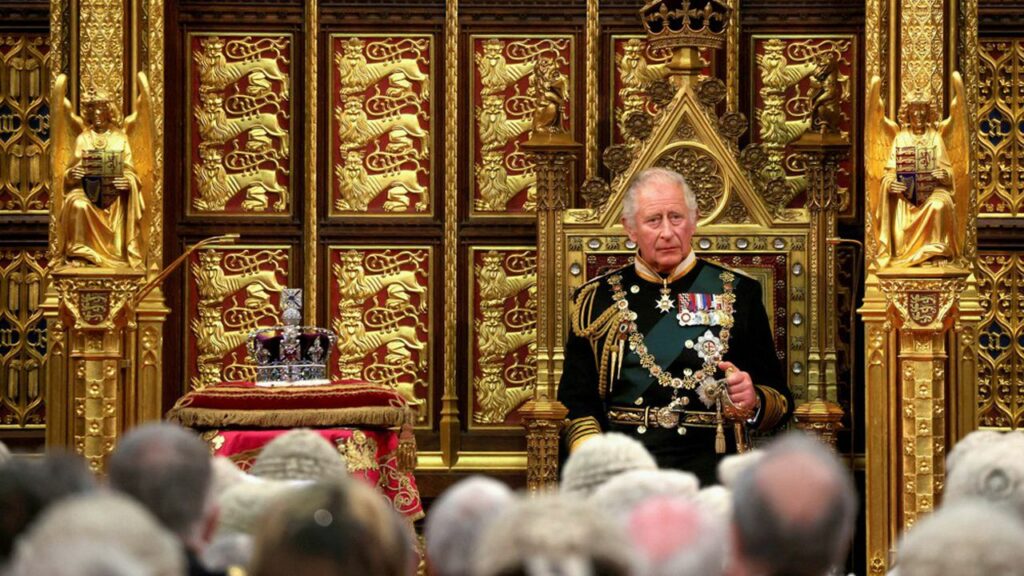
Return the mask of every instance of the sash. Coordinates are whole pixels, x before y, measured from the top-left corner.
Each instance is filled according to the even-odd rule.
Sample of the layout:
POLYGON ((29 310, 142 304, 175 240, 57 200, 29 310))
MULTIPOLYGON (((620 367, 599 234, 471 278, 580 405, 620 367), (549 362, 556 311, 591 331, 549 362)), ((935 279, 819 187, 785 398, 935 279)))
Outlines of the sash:
MULTIPOLYGON (((686 351, 685 342, 689 340, 695 340, 709 329, 710 325, 681 326, 675 314, 664 314, 644 336, 644 343, 660 368, 665 371, 686 351)), ((629 349, 622 360, 621 379, 612 386, 611 402, 615 404, 633 404, 656 380, 650 374, 649 370, 641 366, 639 355, 629 349)), ((689 290, 717 294, 722 293, 721 270, 714 266, 705 265, 689 290)), ((699 369, 701 364, 694 364, 694 370, 699 369)))

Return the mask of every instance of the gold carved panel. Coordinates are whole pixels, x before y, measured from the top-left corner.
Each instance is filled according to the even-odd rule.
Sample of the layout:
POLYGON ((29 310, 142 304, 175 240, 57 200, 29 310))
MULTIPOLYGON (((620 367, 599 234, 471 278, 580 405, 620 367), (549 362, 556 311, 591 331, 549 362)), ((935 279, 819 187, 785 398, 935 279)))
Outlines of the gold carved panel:
POLYGON ((777 35, 773 36, 753 35, 752 40, 751 99, 752 141, 760 143, 768 158, 764 169, 766 181, 783 176, 787 184, 766 200, 775 208, 800 208, 806 204, 808 193, 807 167, 804 157, 794 153, 791 144, 809 129, 815 94, 820 86, 829 82, 838 91, 841 119, 839 126, 843 136, 850 144, 850 155, 841 162, 837 171, 837 183, 840 202, 839 216, 854 217, 858 203, 852 200, 856 187, 856 146, 859 136, 854 95, 859 94, 856 84, 858 60, 856 37, 852 35, 777 35), (827 75, 829 57, 834 58, 837 72, 831 76, 827 75))
POLYGON ((978 333, 979 368, 978 377, 978 422, 981 427, 1016 428, 1024 427, 1024 257, 1020 253, 1004 252, 980 252, 978 260, 979 293, 984 311, 978 333))
MULTIPOLYGON (((651 101, 647 93, 648 84, 668 77, 667 63, 671 58, 671 50, 666 48, 651 48, 643 35, 612 35, 611 42, 614 59, 611 63, 610 76, 611 80, 611 140, 614 145, 625 141, 625 122, 627 117, 635 112, 644 111, 654 116, 661 108, 651 101)), ((705 66, 698 78, 702 80, 711 76, 713 69, 713 51, 707 48, 700 49, 700 57, 705 66)))
MULTIPOLYGON (((572 36, 534 36, 472 35, 470 41, 473 57, 470 76, 473 104, 470 111, 472 129, 470 145, 473 170, 471 214, 477 216, 516 214, 526 215, 536 209, 536 177, 533 164, 521 146, 528 139, 532 124, 534 105, 531 80, 534 67, 540 58, 549 58, 555 62, 570 88, 575 87, 574 45, 572 36)), ((571 134, 574 118, 573 110, 569 107, 562 112, 568 118, 571 134)), ((565 101, 572 102, 572 94, 566 94, 565 101)))
POLYGON ((373 246, 333 245, 328 248, 328 263, 331 276, 329 293, 330 327, 339 337, 332 369, 333 378, 361 380, 390 386, 396 389, 417 409, 421 425, 430 426, 432 394, 433 315, 432 308, 433 248, 428 246, 373 246))
POLYGON ((291 66, 293 55, 291 35, 230 34, 223 33, 191 33, 185 41, 189 51, 188 72, 189 117, 186 150, 190 168, 187 211, 190 215, 244 215, 269 216, 290 214, 293 205, 290 133, 295 119, 291 96, 292 88, 291 66))
POLYGON ((432 35, 337 35, 330 38, 332 54, 330 67, 331 107, 331 201, 329 207, 330 215, 430 215, 432 211, 431 191, 434 174, 430 142, 432 137, 434 44, 432 35))
POLYGON ((289 285, 291 247, 251 245, 200 249, 191 255, 186 274, 186 317, 189 323, 186 329, 186 365, 192 389, 200 389, 223 382, 255 381, 255 366, 250 364, 245 346, 249 333, 257 327, 280 325, 280 304, 281 290, 289 285))
POLYGON ((473 394, 470 427, 504 425, 518 428, 521 424, 517 409, 535 394, 536 382, 537 301, 536 284, 536 250, 519 247, 497 247, 475 246, 471 248, 470 309, 473 315, 470 324, 470 368, 473 394))
POLYGON ((1021 159, 1024 154, 1024 64, 1024 40, 1009 39, 987 39, 979 42, 979 69, 978 140, 979 144, 978 167, 978 189, 979 211, 982 216, 1024 216, 1024 166, 1021 159))
POLYGON ((0 37, 0 99, 0 214, 46 213, 50 196, 49 175, 49 124, 50 120, 49 85, 49 38, 44 34, 15 33, 0 37))
POLYGON ((18 428, 41 426, 45 423, 44 406, 44 382, 43 361, 47 348, 47 330, 40 306, 43 296, 43 279, 47 264, 44 249, 8 249, 0 250, 0 383, 0 428, 18 428))

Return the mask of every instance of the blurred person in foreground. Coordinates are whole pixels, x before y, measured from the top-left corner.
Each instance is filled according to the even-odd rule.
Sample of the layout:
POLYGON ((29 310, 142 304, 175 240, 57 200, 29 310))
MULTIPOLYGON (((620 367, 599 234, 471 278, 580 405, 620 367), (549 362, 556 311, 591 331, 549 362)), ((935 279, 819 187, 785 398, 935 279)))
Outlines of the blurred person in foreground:
POLYGON ((212 459, 205 443, 193 432, 172 424, 158 422, 144 424, 129 431, 117 445, 109 460, 109 481, 112 488, 133 498, 145 508, 168 530, 178 537, 188 560, 188 575, 201 576, 221 573, 210 571, 200 562, 200 557, 213 534, 218 512, 215 500, 212 496, 212 459))
POLYGON ((624 529, 606 515, 575 495, 549 493, 519 499, 500 514, 487 528, 474 552, 473 576, 631 576, 635 573, 637 558, 624 529))
POLYGON ((907 533, 898 547, 895 573, 899 576, 1024 576, 1024 525, 1015 517, 984 501, 972 501, 948 506, 944 505, 932 515, 918 521, 907 533))
POLYGON ((735 565, 731 574, 735 576, 824 576, 843 563, 850 544, 856 515, 856 495, 849 473, 830 449, 814 438, 794 431, 770 445, 763 456, 755 463, 741 471, 732 486, 735 565))
POLYGON ((407 527, 384 497, 361 483, 334 481, 300 487, 284 495, 271 506, 257 530, 251 576, 410 576, 415 573, 417 559, 411 535, 407 527))
POLYGON ((180 576, 185 573, 186 563, 183 551, 175 536, 165 529, 138 503, 122 495, 109 492, 96 492, 67 498, 49 508, 17 545, 10 576, 111 576, 125 574, 136 576, 180 576))
POLYGON ((629 515, 629 535, 644 560, 639 574, 643 576, 721 576, 725 567, 728 546, 726 525, 717 517, 690 498, 675 496, 661 495, 647 500, 636 507, 629 515))
POLYGON ((472 476, 457 483, 444 492, 432 506, 426 520, 424 533, 427 554, 429 575, 438 576, 471 576, 471 561, 482 533, 504 508, 515 501, 515 496, 506 485, 496 480, 482 476, 472 476))

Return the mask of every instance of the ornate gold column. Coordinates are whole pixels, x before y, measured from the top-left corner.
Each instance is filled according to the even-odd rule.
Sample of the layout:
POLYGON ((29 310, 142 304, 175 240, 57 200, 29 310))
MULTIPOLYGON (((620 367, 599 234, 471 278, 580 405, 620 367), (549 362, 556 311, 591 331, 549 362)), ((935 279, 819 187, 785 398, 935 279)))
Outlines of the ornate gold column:
POLYGON ((837 132, 806 132, 794 144, 794 149, 806 159, 809 197, 810 229, 808 254, 810 290, 810 309, 808 365, 808 402, 797 407, 794 413, 795 422, 798 427, 816 434, 833 447, 836 443, 836 434, 841 427, 843 411, 837 403, 836 340, 837 329, 835 311, 835 247, 830 240, 837 237, 836 223, 840 203, 836 178, 839 164, 848 153, 850 143, 837 132))
POLYGON ((527 481, 530 491, 558 484, 559 431, 568 411, 556 398, 557 379, 561 374, 564 360, 565 316, 563 296, 566 292, 563 237, 563 216, 568 204, 568 190, 571 185, 574 161, 581 147, 565 132, 549 132, 536 129, 525 146, 535 163, 537 178, 537 394, 520 409, 527 436, 528 463, 527 481))
MULTIPOLYGON (((91 469, 100 473, 121 432, 143 421, 157 419, 162 415, 162 338, 167 309, 158 285, 161 280, 163 213, 163 113, 164 91, 163 0, 82 0, 74 4, 53 0, 52 46, 59 52, 58 61, 76 63, 79 76, 71 81, 69 110, 64 104, 64 81, 57 82, 64 65, 53 66, 54 93, 51 137, 56 144, 51 155, 54 194, 50 226, 50 266, 44 310, 50 344, 46 362, 47 420, 46 445, 67 447, 85 456, 91 469), (69 224, 63 217, 65 195, 80 184, 65 184, 72 146, 79 146, 79 129, 69 124, 71 112, 77 108, 78 95, 89 90, 107 94, 116 108, 132 114, 123 127, 117 117, 111 131, 127 135, 138 180, 138 192, 144 199, 141 220, 115 221, 126 228, 138 226, 140 262, 132 262, 130 255, 123 264, 100 265, 68 252, 61 238, 69 224)), ((99 203, 93 209, 101 213, 106 209, 99 203)))
POLYGON ((965 75, 969 93, 976 84, 977 2, 946 3, 939 0, 866 0, 866 64, 868 83, 865 126, 866 260, 865 298, 860 311, 865 325, 867 563, 869 575, 884 575, 890 568, 894 546, 901 533, 935 508, 944 484, 946 450, 975 426, 977 332, 980 310, 974 274, 976 199, 975 138, 976 96, 965 96, 956 71, 965 75), (951 161, 950 179, 921 189, 932 215, 916 207, 895 216, 908 202, 920 207, 921 197, 902 194, 892 183, 926 181, 903 167, 898 175, 886 165, 892 150, 912 159, 918 153, 908 134, 938 134, 935 154, 951 161), (908 115, 901 126, 892 121, 916 95, 934 110, 949 110, 950 117, 936 125, 930 118, 916 126, 908 115), (941 248, 935 255, 906 243, 895 231, 922 224, 932 246, 941 248), (934 194, 948 194, 953 200, 944 200, 934 194))

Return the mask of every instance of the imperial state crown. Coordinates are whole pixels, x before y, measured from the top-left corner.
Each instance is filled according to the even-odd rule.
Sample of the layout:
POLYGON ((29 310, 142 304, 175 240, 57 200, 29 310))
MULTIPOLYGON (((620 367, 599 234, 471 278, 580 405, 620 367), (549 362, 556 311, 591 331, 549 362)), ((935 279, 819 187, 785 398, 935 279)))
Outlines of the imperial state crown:
POLYGON ((301 326, 302 289, 284 289, 282 293, 282 325, 256 329, 249 334, 247 348, 250 360, 256 366, 257 372, 256 386, 285 386, 330 384, 328 373, 329 359, 338 338, 331 330, 309 326, 301 326))

